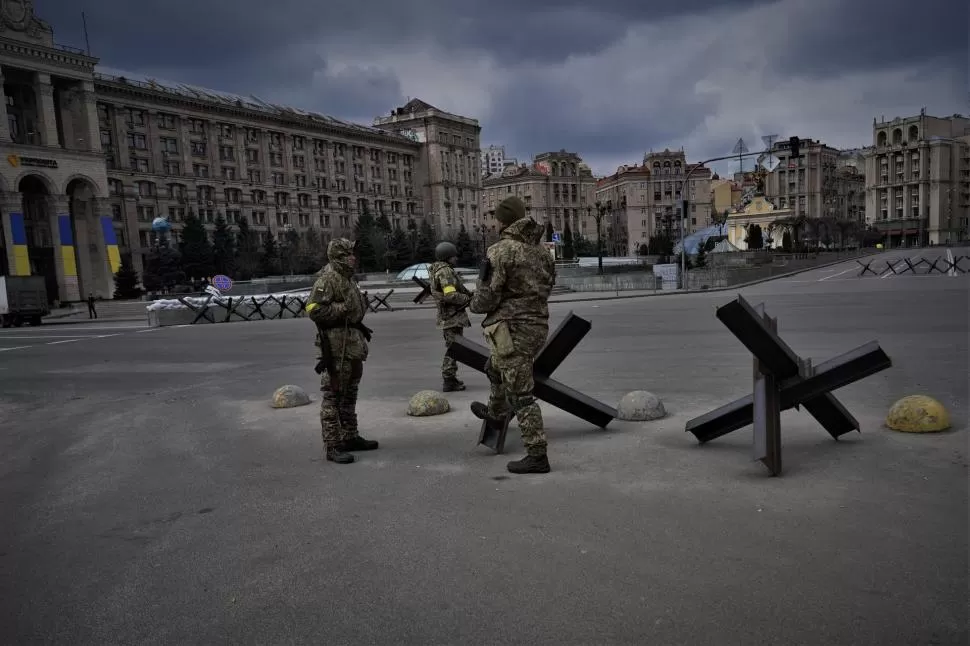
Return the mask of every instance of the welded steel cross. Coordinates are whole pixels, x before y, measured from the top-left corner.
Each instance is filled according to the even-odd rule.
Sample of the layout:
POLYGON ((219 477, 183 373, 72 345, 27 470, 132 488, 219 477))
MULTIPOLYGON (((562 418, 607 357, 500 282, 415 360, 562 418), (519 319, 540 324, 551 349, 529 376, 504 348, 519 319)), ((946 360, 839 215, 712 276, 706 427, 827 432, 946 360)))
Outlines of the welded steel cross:
POLYGON ((860 430, 859 423, 830 392, 888 368, 893 364, 875 340, 814 367, 809 360, 802 360, 777 334, 777 320, 766 315, 762 304, 753 308, 742 296, 716 310, 716 316, 754 356, 754 393, 687 422, 686 429, 703 444, 753 423, 754 429, 754 459, 763 462, 773 476, 782 472, 780 421, 780 411, 803 406, 835 440, 853 430, 860 430))
MULTIPOLYGON (((535 397, 603 429, 617 416, 617 410, 556 381, 550 377, 591 329, 591 323, 570 311, 562 322, 550 336, 535 360, 533 369, 535 397)), ((446 354, 465 365, 483 373, 490 353, 486 347, 459 336, 448 348, 446 354)), ((505 417, 500 428, 493 428, 487 421, 483 421, 478 442, 502 454, 509 423, 512 417, 511 413, 505 417)))

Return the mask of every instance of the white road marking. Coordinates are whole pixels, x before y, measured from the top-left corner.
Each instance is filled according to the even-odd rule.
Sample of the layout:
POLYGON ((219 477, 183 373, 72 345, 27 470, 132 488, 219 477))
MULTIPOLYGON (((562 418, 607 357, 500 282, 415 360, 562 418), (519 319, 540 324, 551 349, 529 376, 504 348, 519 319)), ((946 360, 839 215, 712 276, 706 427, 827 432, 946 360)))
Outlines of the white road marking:
MULTIPOLYGON (((74 330, 118 330, 141 329, 145 328, 145 325, 129 325, 121 326, 123 325, 101 326, 78 326, 72 325, 67 329, 74 330)), ((66 329, 62 331, 68 331, 66 329)))
POLYGON ((0 348, 0 352, 16 350, 28 348, 33 346, 28 345, 26 346, 19 346, 3 348, 0 348))
POLYGON ((856 269, 855 267, 850 267, 850 268, 838 273, 832 274, 828 276, 818 279, 817 282, 821 282, 835 277, 840 276, 856 269))
POLYGON ((145 329, 139 330, 135 333, 145 333, 158 331, 158 330, 162 328, 149 328, 145 329))
MULTIPOLYGON (((952 263, 954 262, 954 257, 952 253, 951 249, 947 248, 946 253, 947 262, 952 263)), ((957 275, 956 270, 952 264, 948 270, 947 275, 952 277, 957 275)))
POLYGON ((28 339, 59 339, 63 338, 65 339, 88 338, 99 338, 97 337, 85 337, 81 335, 10 335, 4 334, 0 336, 0 340, 7 339, 15 340, 28 339))
POLYGON ((76 338, 72 339, 59 341, 55 341, 47 343, 47 345, 52 345, 76 342, 82 340, 79 338, 76 338))

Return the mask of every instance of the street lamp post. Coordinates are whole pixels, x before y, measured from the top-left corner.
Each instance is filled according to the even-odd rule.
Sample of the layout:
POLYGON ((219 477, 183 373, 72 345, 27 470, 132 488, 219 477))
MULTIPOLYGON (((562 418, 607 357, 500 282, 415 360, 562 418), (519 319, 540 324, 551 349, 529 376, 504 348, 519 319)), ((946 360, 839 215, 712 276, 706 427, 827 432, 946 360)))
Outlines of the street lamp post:
MULTIPOLYGON (((603 204, 598 200, 595 204, 595 211, 594 216, 596 224, 597 238, 598 274, 603 275, 602 245, 601 242, 601 223, 606 214, 612 210, 609 201, 607 204, 603 204)), ((586 208, 589 212, 589 207, 586 208)))

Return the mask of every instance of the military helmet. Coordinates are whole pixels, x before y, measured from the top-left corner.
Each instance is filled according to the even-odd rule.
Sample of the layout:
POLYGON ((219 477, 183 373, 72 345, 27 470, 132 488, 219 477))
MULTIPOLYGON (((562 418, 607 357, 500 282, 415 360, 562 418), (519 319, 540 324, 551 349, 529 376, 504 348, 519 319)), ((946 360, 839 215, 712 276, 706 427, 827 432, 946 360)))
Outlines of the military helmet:
POLYGON ((438 244, 435 249, 435 258, 439 261, 446 261, 451 258, 459 255, 456 247, 452 242, 444 241, 438 244))

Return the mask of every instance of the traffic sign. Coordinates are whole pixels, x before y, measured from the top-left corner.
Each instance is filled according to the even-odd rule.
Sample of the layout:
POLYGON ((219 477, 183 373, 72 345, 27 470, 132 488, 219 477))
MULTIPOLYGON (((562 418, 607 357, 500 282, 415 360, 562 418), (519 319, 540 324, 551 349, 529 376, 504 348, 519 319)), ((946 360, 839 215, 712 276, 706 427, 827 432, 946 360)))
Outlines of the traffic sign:
POLYGON ((554 232, 552 236, 552 241, 557 243, 561 241, 561 237, 559 233, 558 232, 554 232))
POLYGON ((232 281, 227 275, 220 275, 213 276, 212 283, 215 287, 221 291, 227 291, 231 290, 232 286, 232 281))

